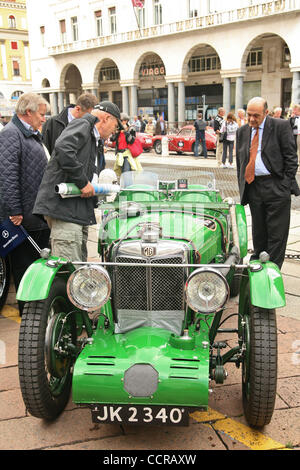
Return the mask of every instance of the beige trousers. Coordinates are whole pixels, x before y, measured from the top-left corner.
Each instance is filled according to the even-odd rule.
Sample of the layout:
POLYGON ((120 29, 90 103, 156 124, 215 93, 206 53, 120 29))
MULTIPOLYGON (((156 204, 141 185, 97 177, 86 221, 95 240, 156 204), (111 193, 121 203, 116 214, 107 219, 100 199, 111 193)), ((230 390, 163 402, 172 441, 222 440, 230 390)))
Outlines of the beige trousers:
POLYGON ((51 231, 50 237, 51 245, 51 252, 53 256, 56 256, 66 258, 71 261, 87 261, 87 250, 88 230, 88 226, 84 226, 59 220, 51 217, 44 216, 51 231))

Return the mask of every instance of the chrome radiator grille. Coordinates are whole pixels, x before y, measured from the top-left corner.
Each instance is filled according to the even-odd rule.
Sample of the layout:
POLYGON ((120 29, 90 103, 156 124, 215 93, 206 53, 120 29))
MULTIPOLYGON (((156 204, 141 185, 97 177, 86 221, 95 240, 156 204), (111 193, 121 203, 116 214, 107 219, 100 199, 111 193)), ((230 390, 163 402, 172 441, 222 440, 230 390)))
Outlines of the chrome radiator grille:
POLYGON ((182 264, 183 260, 182 256, 175 256, 168 258, 152 258, 148 260, 139 258, 134 258, 122 256, 118 256, 115 261, 119 263, 135 263, 141 266, 119 266, 114 268, 113 273, 114 306, 118 310, 167 311, 180 311, 184 309, 184 291, 185 274, 184 269, 178 267, 170 268, 165 267, 157 268, 145 267, 142 265, 146 263, 157 264, 182 264))

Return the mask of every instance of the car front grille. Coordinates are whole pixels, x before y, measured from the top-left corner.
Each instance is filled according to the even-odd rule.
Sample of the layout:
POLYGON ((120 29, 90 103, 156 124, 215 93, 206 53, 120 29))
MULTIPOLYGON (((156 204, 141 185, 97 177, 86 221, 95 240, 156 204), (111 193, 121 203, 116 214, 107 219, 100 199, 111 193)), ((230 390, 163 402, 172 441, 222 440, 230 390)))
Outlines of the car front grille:
POLYGON ((182 256, 175 256, 168 258, 154 258, 148 259, 134 258, 123 256, 118 256, 115 261, 120 264, 125 263, 134 263, 138 266, 119 266, 115 267, 113 276, 114 294, 114 305, 117 310, 168 311, 180 311, 184 309, 184 292, 185 272, 183 268, 177 267, 172 268, 166 267, 145 267, 142 265, 146 263, 157 264, 182 264, 183 260, 182 256))

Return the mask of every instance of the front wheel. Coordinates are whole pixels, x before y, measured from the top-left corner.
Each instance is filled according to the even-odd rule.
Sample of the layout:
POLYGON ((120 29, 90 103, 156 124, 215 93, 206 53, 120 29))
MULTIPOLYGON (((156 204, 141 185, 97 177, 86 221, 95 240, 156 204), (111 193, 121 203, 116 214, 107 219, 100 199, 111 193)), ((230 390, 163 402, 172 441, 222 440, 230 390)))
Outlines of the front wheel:
POLYGON ((55 279, 51 287, 48 298, 44 300, 25 303, 20 329, 19 342, 19 375, 21 391, 26 408, 30 414, 36 417, 48 420, 53 420, 63 411, 69 398, 72 378, 71 371, 73 360, 72 350, 76 341, 76 329, 75 316, 72 311, 72 307, 66 296, 66 282, 62 279, 55 279))
POLYGON ((242 390, 244 414, 250 426, 260 428, 267 424, 271 421, 274 409, 276 396, 277 376, 277 344, 276 313, 274 309, 266 309, 252 306, 249 295, 245 314, 240 323, 240 333, 243 338, 245 347, 244 355, 242 365, 242 390))
POLYGON ((156 140, 153 145, 154 151, 155 149, 156 154, 159 154, 159 156, 162 152, 162 144, 160 140, 156 140))

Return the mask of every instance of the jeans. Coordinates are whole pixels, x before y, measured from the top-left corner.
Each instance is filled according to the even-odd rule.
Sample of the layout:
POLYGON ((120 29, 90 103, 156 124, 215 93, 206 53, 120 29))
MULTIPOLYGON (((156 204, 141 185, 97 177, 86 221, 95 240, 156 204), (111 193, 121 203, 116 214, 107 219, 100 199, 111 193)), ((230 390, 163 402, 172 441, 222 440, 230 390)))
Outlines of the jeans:
POLYGON ((207 150, 205 138, 205 131, 203 130, 199 132, 199 135, 197 132, 196 136, 194 148, 194 156, 198 157, 199 153, 198 151, 199 149, 199 142, 201 142, 202 143, 203 151, 204 158, 207 158, 207 150))
POLYGON ((227 157, 227 149, 229 149, 229 163, 232 164, 233 162, 233 155, 234 141, 232 141, 224 140, 223 145, 223 150, 222 163, 225 164, 227 157))

